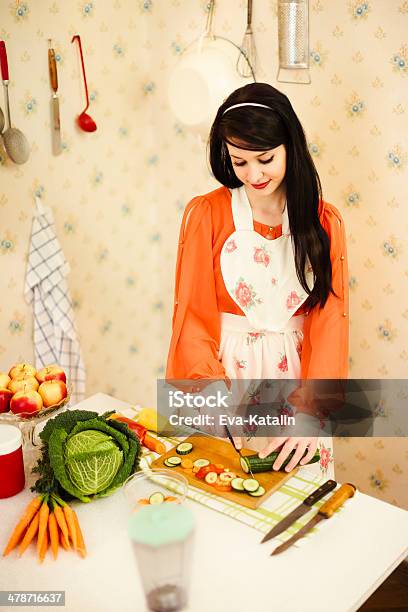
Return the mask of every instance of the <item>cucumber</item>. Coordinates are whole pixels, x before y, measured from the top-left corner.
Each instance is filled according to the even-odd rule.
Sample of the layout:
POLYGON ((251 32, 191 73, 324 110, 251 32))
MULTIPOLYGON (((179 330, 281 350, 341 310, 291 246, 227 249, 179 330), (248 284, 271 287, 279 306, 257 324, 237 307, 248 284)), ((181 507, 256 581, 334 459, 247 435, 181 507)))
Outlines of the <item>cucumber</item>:
POLYGON ((166 459, 167 463, 174 467, 180 465, 181 463, 181 457, 171 456, 166 459))
POLYGON ((181 455, 185 455, 189 454, 192 450, 193 449, 193 445, 190 443, 185 442, 180 444, 176 447, 176 452, 181 455))
POLYGON ((218 477, 217 473, 215 472, 208 472, 205 477, 205 481, 206 483, 211 485, 213 484, 217 481, 218 477))
POLYGON ((198 458, 200 459, 195 460, 193 464, 194 466, 198 468, 205 467, 208 465, 209 465, 210 461, 206 459, 204 459, 198 458))
POLYGON ((169 462, 168 459, 165 459, 163 462, 163 464, 167 467, 172 468, 176 467, 176 465, 172 463, 169 462))
MULTIPOLYGON (((242 468, 245 473, 255 473, 264 472, 272 470, 273 465, 280 452, 281 451, 275 451, 266 457, 261 459, 257 454, 241 457, 240 462, 242 468)), ((314 463, 320 460, 320 454, 318 449, 308 464, 314 463)), ((281 466, 283 470, 289 462, 296 450, 293 450, 281 466)))
POLYGON ((156 505, 164 502, 164 495, 160 492, 155 492, 150 495, 149 500, 150 504, 156 505))
POLYGON ((253 492, 248 492, 249 495, 253 497, 259 497, 265 494, 265 490, 264 487, 260 486, 259 486, 257 490, 253 492))
POLYGON ((231 485, 234 490, 237 491, 241 491, 239 492, 245 491, 244 487, 243 486, 244 479, 239 477, 235 477, 231 482, 231 485))
POLYGON ((257 491, 260 486, 259 482, 255 479, 249 478, 244 480, 243 481, 243 487, 246 492, 250 492, 252 493, 256 491, 257 491))

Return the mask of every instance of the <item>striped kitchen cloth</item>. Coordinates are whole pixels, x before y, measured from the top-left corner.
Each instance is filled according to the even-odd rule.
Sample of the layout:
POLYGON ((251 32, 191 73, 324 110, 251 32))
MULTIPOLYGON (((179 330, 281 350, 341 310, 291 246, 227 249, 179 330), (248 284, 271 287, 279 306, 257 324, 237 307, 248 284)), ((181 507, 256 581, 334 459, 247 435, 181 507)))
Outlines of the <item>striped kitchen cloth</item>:
POLYGON ((25 283, 26 302, 33 305, 35 362, 37 369, 56 362, 65 370, 71 393, 71 403, 77 403, 85 397, 85 370, 78 338, 75 327, 72 303, 67 283, 67 275, 69 271, 69 265, 65 258, 56 235, 54 220, 50 209, 42 205, 40 199, 36 196, 36 213, 33 220, 25 283))

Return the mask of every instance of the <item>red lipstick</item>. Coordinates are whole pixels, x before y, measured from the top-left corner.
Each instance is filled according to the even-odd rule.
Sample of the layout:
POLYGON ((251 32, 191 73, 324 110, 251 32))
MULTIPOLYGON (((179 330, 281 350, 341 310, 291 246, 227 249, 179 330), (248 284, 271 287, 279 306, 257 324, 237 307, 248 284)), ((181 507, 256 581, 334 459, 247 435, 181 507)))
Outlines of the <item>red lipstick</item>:
POLYGON ((251 184, 252 187, 256 189, 262 189, 264 188, 269 184, 271 179, 263 183, 259 184, 251 184))

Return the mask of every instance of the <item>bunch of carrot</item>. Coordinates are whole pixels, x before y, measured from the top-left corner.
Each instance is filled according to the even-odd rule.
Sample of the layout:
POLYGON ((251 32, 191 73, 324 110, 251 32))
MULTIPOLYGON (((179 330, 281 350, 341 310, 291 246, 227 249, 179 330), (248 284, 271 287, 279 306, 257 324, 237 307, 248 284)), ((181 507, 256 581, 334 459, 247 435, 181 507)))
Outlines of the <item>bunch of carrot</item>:
POLYGON ((29 545, 37 537, 37 551, 40 562, 44 561, 49 545, 56 560, 60 544, 66 550, 70 550, 72 546, 82 557, 86 556, 85 544, 76 513, 67 503, 54 494, 44 494, 33 499, 26 508, 23 515, 13 531, 3 552, 3 556, 7 555, 18 546, 18 555, 22 555, 29 545))

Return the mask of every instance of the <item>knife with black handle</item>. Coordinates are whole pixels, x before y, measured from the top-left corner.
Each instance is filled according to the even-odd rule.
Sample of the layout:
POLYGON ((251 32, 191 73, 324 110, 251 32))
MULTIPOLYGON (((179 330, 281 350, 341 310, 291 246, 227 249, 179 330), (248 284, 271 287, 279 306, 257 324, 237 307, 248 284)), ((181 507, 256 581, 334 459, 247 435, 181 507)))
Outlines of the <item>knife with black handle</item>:
POLYGON ((262 543, 266 542, 275 537, 284 531, 303 515, 310 511, 311 507, 328 493, 334 489, 337 485, 336 481, 332 480, 328 480, 324 484, 314 491, 298 506, 289 514, 269 531, 264 537, 261 542, 262 543))
POLYGON ((336 510, 342 506, 347 499, 354 496, 356 489, 355 485, 349 483, 341 485, 341 486, 322 506, 314 517, 292 537, 276 548, 271 554, 272 555, 278 554, 284 551, 301 538, 311 529, 322 520, 331 518, 336 510))

